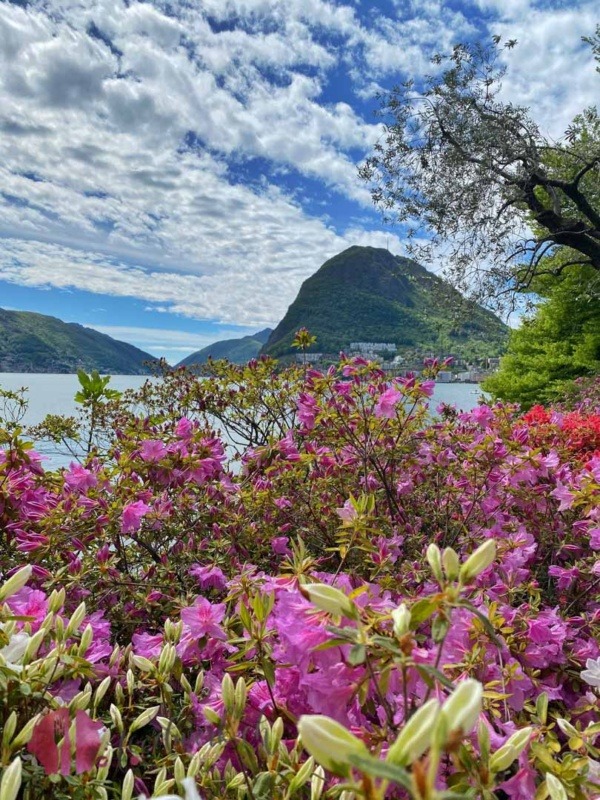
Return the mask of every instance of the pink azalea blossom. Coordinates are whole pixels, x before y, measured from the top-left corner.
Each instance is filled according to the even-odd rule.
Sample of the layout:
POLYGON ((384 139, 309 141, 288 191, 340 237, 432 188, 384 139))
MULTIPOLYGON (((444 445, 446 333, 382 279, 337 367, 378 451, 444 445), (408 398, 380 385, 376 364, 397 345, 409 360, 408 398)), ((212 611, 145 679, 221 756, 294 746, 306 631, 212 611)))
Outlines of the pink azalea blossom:
POLYGON ((374 413, 376 417, 394 419, 396 415, 396 405, 403 399, 403 394, 395 388, 389 388, 381 394, 374 408, 374 413))
POLYGON ((90 470, 85 468, 79 464, 71 463, 70 468, 63 473, 64 482, 72 489, 76 489, 81 490, 91 488, 97 485, 97 476, 90 470))
MULTIPOLYGON (((71 757, 72 733, 70 714, 68 708, 59 708, 43 716, 35 726, 28 747, 29 752, 36 757, 48 775, 59 773, 64 776, 68 776, 72 769, 71 757)), ((101 744, 101 734, 105 726, 99 721, 92 721, 86 711, 78 710, 75 716, 74 738, 75 758, 75 772, 79 774, 91 770, 97 760, 101 744)))
POLYGON ((291 551, 288 545, 289 543, 289 538, 286 536, 282 536, 278 537, 274 537, 271 541, 271 547, 274 553, 278 555, 289 555, 291 551))
POLYGON ((219 639, 225 638, 224 632, 220 624, 225 616, 225 604, 211 604, 205 597, 198 597, 193 606, 181 609, 181 618, 188 627, 192 635, 199 638, 206 636, 213 637, 219 639))
POLYGON ((189 574, 196 578, 201 589, 205 589, 214 588, 218 590, 222 590, 226 588, 227 584, 227 580, 223 572, 219 567, 212 565, 203 566, 199 564, 191 566, 189 574))
POLYGON ((151 507, 141 500, 127 504, 124 508, 122 515, 122 533, 137 532, 140 528, 143 517, 151 510, 151 507))
POLYGON ((151 463, 159 462, 166 455, 167 450, 163 442, 156 440, 144 440, 140 447, 140 458, 144 461, 151 463))
POLYGON ((177 423, 175 429, 175 435, 180 438, 188 438, 192 435, 194 428, 194 423, 189 419, 183 416, 177 423))

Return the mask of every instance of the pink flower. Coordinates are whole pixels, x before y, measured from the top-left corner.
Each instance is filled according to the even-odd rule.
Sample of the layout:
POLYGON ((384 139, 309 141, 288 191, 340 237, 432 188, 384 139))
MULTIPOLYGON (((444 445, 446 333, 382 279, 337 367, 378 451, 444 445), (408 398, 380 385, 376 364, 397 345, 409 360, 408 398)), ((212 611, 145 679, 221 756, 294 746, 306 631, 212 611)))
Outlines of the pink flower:
POLYGON ((287 555, 291 553, 289 546, 288 548, 289 539, 287 536, 282 536, 278 537, 274 537, 271 541, 271 547, 274 553, 278 555, 287 555))
POLYGON ((129 504, 124 507, 122 515, 122 533, 137 532, 141 526, 142 519, 152 508, 144 502, 140 500, 129 504))
POLYGON ((553 565, 549 567, 548 574, 558 579, 557 584, 558 589, 562 591, 570 588, 573 583, 580 575, 580 571, 576 566, 568 569, 553 565))
POLYGON ((194 427, 193 422, 189 419, 184 417, 179 420, 176 426, 175 431, 175 435, 180 438, 188 438, 192 435, 194 427))
POLYGON ((166 455, 167 450, 164 444, 158 440, 144 440, 140 447, 140 455, 141 459, 147 462, 154 463, 159 461, 166 455))
POLYGON ((346 500, 343 506, 335 510, 337 515, 342 521, 344 525, 350 525, 358 517, 358 513, 356 509, 351 500, 346 500))
POLYGON ((132 640, 134 651, 136 655, 140 655, 150 659, 159 657, 163 643, 163 635, 159 634, 153 635, 146 632, 133 634, 132 640))
POLYGON ((589 530, 590 543, 590 547, 594 550, 600 550, 600 527, 594 527, 589 530))
POLYGON ((287 509, 292 507, 292 502, 286 497, 280 497, 273 500, 274 504, 281 510, 287 509))
POLYGON ((29 617, 34 632, 38 630, 40 626, 47 614, 48 608, 48 601, 44 592, 25 586, 13 595, 9 600, 9 604, 13 613, 18 616, 22 616, 29 617))
POLYGON ((197 579, 201 589, 214 588, 218 590, 222 590, 226 588, 227 584, 227 580, 223 572, 219 567, 213 565, 203 566, 198 564, 192 566, 188 573, 197 579))
POLYGON ((494 418, 494 414, 491 408, 485 404, 481 404, 471 411, 471 419, 478 424, 484 427, 488 426, 494 418))
POLYGON ((393 419, 396 415, 396 406, 403 396, 401 392, 393 388, 389 388, 381 394, 375 407, 374 412, 375 416, 379 418, 386 418, 393 419))
POLYGON ((305 393, 301 393, 299 397, 297 405, 298 413, 298 417, 300 421, 307 430, 310 430, 314 428, 316 416, 319 410, 316 400, 311 396, 305 393))
POLYGON ((72 735, 70 715, 68 708, 60 708, 45 715, 35 726, 28 747, 29 752, 36 757, 48 775, 59 773, 67 777, 71 771, 71 748, 75 745, 75 770, 77 774, 91 770, 98 756, 101 743, 101 734, 105 726, 99 721, 92 721, 85 711, 78 710, 75 717, 74 744, 71 740, 72 735))
POLYGON ((530 800, 535 796, 536 792, 535 771, 528 765, 523 768, 519 769, 517 773, 499 786, 511 800, 530 800))
POLYGON ((198 597, 193 606, 181 609, 181 618, 190 630, 191 634, 199 638, 206 636, 210 636, 215 638, 224 639, 225 635, 223 630, 219 623, 223 620, 225 613, 225 604, 211 604, 205 597, 198 597))
POLYGON ((64 472, 63 475, 64 482, 72 489, 82 489, 91 488, 97 485, 97 478, 95 474, 81 465, 79 464, 71 463, 69 469, 64 472))
POLYGON ((551 492, 552 496, 560 500, 559 511, 567 510, 573 506, 574 496, 560 481, 556 483, 558 487, 551 492))

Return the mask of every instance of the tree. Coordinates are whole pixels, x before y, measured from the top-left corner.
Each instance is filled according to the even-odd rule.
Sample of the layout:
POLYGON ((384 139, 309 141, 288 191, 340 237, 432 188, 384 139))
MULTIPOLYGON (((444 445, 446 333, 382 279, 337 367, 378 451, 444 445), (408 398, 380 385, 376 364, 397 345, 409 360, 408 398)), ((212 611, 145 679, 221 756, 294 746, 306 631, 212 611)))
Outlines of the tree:
MULTIPOLYGON (((517 44, 514 40, 502 45, 497 36, 491 45, 457 45, 450 56, 437 56, 432 60, 446 69, 427 78, 420 93, 411 79, 381 98, 381 115, 385 122, 385 135, 360 169, 360 175, 370 186, 374 202, 383 210, 386 219, 407 224, 410 252, 421 261, 443 256, 455 285, 482 300, 514 298, 516 292, 529 288, 534 277, 547 271, 548 257, 561 247, 565 254, 554 268, 558 275, 566 268, 585 265, 600 272, 600 119, 596 108, 587 109, 575 120, 559 143, 542 134, 527 108, 500 101, 499 94, 505 70, 499 62, 503 50, 517 44)), ((594 37, 585 39, 600 63, 600 25, 594 37)))
MULTIPOLYGON (((502 359, 499 371, 485 382, 483 388, 495 396, 529 407, 535 403, 544 403, 555 400, 562 395, 568 383, 576 378, 597 373, 600 369, 600 275, 591 266, 577 266, 556 277, 536 278, 535 287, 541 299, 534 315, 525 320, 520 328, 511 332, 507 353, 502 359)), ((550 264, 545 266, 550 273, 555 267, 550 264)))

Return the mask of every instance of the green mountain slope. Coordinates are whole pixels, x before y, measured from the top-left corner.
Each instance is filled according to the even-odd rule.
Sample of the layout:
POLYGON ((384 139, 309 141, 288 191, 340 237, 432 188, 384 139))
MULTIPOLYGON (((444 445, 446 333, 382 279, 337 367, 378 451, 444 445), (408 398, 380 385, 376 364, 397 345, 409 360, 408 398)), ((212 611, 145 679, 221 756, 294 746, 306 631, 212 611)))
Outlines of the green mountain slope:
POLYGON ((464 298, 451 286, 412 260, 393 255, 386 249, 354 246, 344 251, 323 264, 318 271, 304 282, 297 297, 271 335, 262 352, 277 356, 284 356, 294 351, 291 345, 295 332, 305 326, 318 340, 312 349, 319 352, 336 353, 356 341, 397 343, 400 353, 417 354, 428 351, 452 353, 465 358, 495 356, 504 350, 508 329, 493 313, 464 298))
POLYGON ((121 374, 148 374, 150 370, 144 362, 156 361, 155 357, 127 343, 122 342, 89 328, 73 323, 66 323, 56 318, 31 312, 0 310, 0 372, 22 372, 75 373, 79 367, 88 371, 95 369, 102 373, 121 374))
POLYGON ((179 363, 178 367, 184 366, 189 367, 206 363, 208 358, 217 359, 226 359, 233 363, 244 364, 257 356, 272 332, 272 328, 267 328, 257 333, 240 338, 218 341, 200 350, 193 353, 179 363))

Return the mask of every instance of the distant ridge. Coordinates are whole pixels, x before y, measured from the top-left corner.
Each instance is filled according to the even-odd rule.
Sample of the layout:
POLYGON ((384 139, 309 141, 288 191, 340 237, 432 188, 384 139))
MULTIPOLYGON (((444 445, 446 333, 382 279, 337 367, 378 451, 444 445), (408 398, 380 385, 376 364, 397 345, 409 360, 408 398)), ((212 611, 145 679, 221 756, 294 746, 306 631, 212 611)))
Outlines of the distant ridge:
POLYGON ((66 323, 54 317, 26 311, 11 311, 0 309, 0 372, 74 373, 80 368, 89 371, 95 369, 102 373, 142 375, 151 373, 147 362, 155 362, 157 358, 127 343, 116 340, 107 335, 75 323, 66 323))
POLYGON ((491 312, 466 299, 450 285, 412 260, 392 255, 387 249, 353 246, 325 262, 318 271, 306 280, 284 317, 271 334, 262 352, 278 357, 291 354, 294 335, 299 328, 306 327, 318 339, 313 351, 337 354, 354 342, 383 342, 396 343, 400 353, 449 352, 465 358, 497 356, 504 348, 508 331, 507 326, 491 312))
POLYGON ((254 334, 239 338, 218 341, 192 354, 177 364, 178 367, 191 367, 204 364, 209 358, 216 359, 226 359, 233 363, 244 364, 257 356, 272 332, 272 328, 267 328, 254 334))

